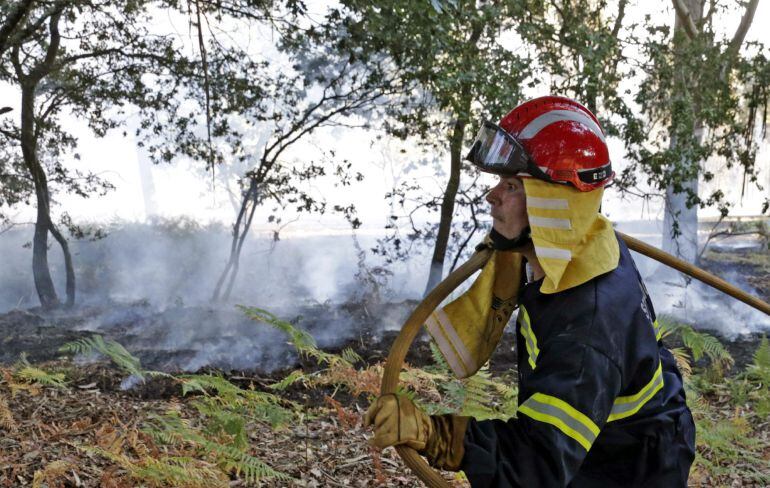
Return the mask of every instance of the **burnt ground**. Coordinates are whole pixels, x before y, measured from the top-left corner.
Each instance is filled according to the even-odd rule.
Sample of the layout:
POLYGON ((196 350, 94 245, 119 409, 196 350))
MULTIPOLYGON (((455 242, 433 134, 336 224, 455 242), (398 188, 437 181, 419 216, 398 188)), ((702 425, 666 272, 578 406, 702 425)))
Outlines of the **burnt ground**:
MULTIPOLYGON (((43 473, 57 461, 68 463, 55 481, 41 486, 135 486, 120 467, 98 456, 85 454, 77 445, 109 445, 120 432, 121 439, 141 437, 140 428, 150 415, 178 407, 193 415, 177 381, 156 377, 125 391, 121 387, 126 375, 103 361, 80 358, 66 360, 58 350, 62 344, 97 333, 117 341, 142 360, 143 368, 170 371, 220 372, 238 386, 264 389, 297 368, 311 373, 319 367, 297 356, 285 342, 285 337, 265 325, 244 319, 240 311, 198 307, 158 310, 143 302, 44 313, 40 310, 16 310, 0 315, 0 365, 12 365, 24 351, 30 361, 49 371, 65 372, 69 386, 64 390, 46 388, 36 394, 24 391, 12 396, 7 380, 0 379, 0 397, 7 397, 15 429, 0 436, 0 486, 31 486, 36 473, 43 473), (237 353, 244 346, 266 350, 259 367, 228 368, 223 361, 237 353)), ((288 486, 419 486, 392 448, 379 453, 368 448, 364 439, 370 434, 360 428, 360 419, 368 404, 366 395, 354 396, 345 390, 330 386, 306 388, 298 384, 289 388, 283 396, 308 408, 308 421, 276 431, 259 423, 249 435, 256 456, 295 478, 288 486)), ((380 305, 352 303, 334 307, 327 304, 309 304, 290 314, 275 313, 316 336, 320 345, 333 353, 350 346, 370 365, 384 361, 400 325, 417 303, 413 301, 380 305)), ((739 252, 731 254, 708 253, 703 265, 715 274, 737 267, 767 301, 770 297, 770 281, 765 262, 739 252)), ((749 336, 724 342, 736 361, 733 371, 740 371, 751 360, 760 336, 749 336)), ((489 364, 493 374, 516 368, 511 334, 507 332, 489 364)), ((433 363, 426 335, 420 336, 407 355, 407 363, 417 366, 433 363)), ((696 486, 721 486, 729 480, 735 486, 762 486, 750 480, 713 479, 699 471, 696 486)), ((718 397, 728 423, 738 415, 724 394, 718 397)), ((766 421, 758 434, 770 446, 766 421)), ((235 475, 229 486, 247 485, 235 475)), ((267 486, 287 486, 285 481, 267 486)), ((770 461, 770 450, 763 455, 770 461)), ((456 486, 467 486, 455 480, 456 486)))

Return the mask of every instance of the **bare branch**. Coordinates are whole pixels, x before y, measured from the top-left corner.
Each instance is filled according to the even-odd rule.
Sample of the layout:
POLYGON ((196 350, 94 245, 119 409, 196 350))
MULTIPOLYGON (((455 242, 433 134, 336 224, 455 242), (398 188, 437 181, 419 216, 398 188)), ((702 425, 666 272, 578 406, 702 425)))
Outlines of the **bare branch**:
POLYGON ((615 23, 612 30, 612 37, 617 39, 625 14, 625 9, 629 0, 620 0, 618 7, 618 14, 616 18, 615 23))
POLYGON ((34 84, 50 73, 54 65, 59 48, 61 37, 59 31, 59 23, 62 13, 60 9, 51 16, 49 23, 50 41, 44 60, 32 69, 28 76, 28 81, 34 84))
POLYGON ((690 39, 694 39, 697 36, 698 32, 697 28, 693 20, 689 10, 682 0, 673 0, 673 5, 686 33, 690 39))
POLYGON ((727 53, 729 57, 736 56, 752 23, 758 4, 758 0, 751 0, 745 11, 729 45, 727 53))

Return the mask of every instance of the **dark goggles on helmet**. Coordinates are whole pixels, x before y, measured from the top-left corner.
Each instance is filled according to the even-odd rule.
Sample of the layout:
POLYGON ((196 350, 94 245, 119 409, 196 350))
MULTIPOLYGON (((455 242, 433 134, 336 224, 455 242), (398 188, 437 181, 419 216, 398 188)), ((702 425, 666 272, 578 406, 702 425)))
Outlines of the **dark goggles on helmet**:
POLYGON ((483 171, 503 175, 515 175, 522 172, 529 172, 533 166, 530 157, 520 142, 500 127, 489 121, 484 121, 471 147, 466 159, 483 171))

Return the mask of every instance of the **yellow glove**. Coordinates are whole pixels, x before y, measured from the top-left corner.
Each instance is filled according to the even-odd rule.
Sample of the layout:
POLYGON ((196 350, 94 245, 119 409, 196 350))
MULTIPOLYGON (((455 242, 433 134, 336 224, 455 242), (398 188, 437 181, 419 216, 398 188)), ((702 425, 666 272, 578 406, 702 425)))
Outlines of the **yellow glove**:
POLYGON ((408 397, 389 394, 380 397, 370 406, 364 418, 364 426, 374 426, 374 437, 372 441, 374 445, 380 448, 399 445, 405 445, 420 452, 424 449, 432 433, 433 428, 431 418, 414 405, 408 397))
POLYGON ((469 418, 451 415, 430 416, 421 411, 408 397, 390 394, 379 397, 371 406, 364 417, 364 426, 374 426, 374 437, 372 441, 375 446, 382 448, 390 446, 405 445, 424 455, 432 466, 442 469, 455 471, 459 469, 464 453, 463 441, 467 424, 469 418))

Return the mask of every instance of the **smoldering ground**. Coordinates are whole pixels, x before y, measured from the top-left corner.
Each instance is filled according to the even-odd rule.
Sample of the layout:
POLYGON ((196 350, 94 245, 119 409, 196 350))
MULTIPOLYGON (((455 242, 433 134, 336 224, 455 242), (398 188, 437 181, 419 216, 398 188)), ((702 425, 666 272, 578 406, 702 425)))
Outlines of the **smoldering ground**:
MULTIPOLYGON (((167 371, 194 371, 204 368, 269 371, 290 367, 299 360, 282 332, 247 318, 235 304, 263 308, 311 333, 323 349, 358 343, 357 349, 382 355, 388 344, 382 344, 383 332, 398 330, 422 294, 430 257, 429 252, 417 253, 408 261, 393 265, 391 275, 373 272, 383 264, 370 252, 363 263, 359 254, 375 245, 377 235, 336 235, 291 237, 275 241, 270 235, 251 238, 245 243, 238 280, 228 303, 211 304, 211 294, 227 257, 230 242, 227 230, 220 226, 203 227, 185 220, 137 224, 113 224, 106 239, 71 241, 78 280, 78 304, 75 309, 44 312, 34 306, 36 302, 31 274, 31 250, 24 244, 31 238, 29 229, 14 229, 0 237, 0 253, 3 257, 0 279, 0 328, 4 342, 0 352, 0 362, 14 362, 23 351, 33 360, 56 358, 60 344, 96 333, 120 343, 142 360, 144 367, 167 371)), ((770 318, 696 281, 687 284, 644 256, 635 257, 658 311, 736 341, 747 335, 770 330, 770 318)), ((755 295, 764 293, 752 287, 745 273, 752 271, 729 265, 718 270, 722 277, 755 295)), ((658 246, 653 226, 648 229, 635 225, 621 225, 619 229, 633 233, 658 246)), ((54 278, 62 290, 64 275, 60 257, 54 246, 50 252, 54 278)))

